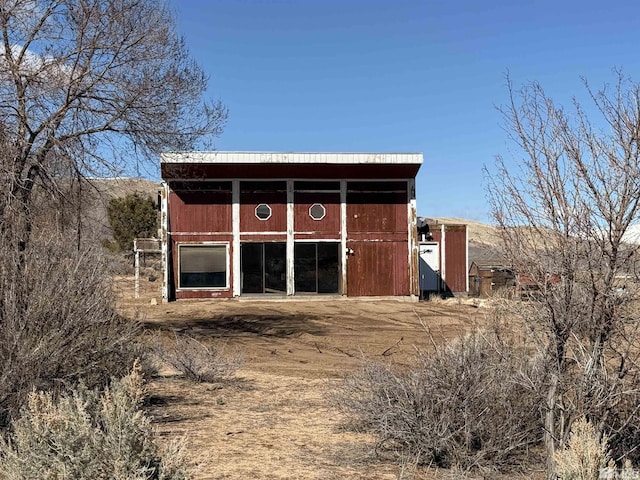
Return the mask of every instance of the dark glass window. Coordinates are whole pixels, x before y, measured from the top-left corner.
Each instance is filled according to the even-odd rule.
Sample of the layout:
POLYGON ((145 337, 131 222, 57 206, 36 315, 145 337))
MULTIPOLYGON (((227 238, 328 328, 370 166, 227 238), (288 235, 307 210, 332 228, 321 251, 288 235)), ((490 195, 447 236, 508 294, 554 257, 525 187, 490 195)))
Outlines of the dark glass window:
POLYGON ((325 217, 326 213, 326 209, 325 208, 322 204, 316 203, 310 207, 309 212, 310 217, 315 220, 321 220, 325 217))
POLYGON ((314 243, 300 242, 295 244, 294 249, 295 292, 299 293, 339 293, 339 243, 335 242, 322 242, 314 243))
POLYGON ((228 254, 226 245, 179 245, 179 288, 223 288, 227 287, 227 276, 228 254))
POLYGON ((255 212, 255 214, 258 219, 263 220, 268 220, 271 216, 272 212, 270 206, 266 204, 260 204, 256 207, 255 212))
POLYGON ((281 242, 276 242, 268 243, 244 243, 241 245, 242 293, 286 293, 286 244, 281 242))

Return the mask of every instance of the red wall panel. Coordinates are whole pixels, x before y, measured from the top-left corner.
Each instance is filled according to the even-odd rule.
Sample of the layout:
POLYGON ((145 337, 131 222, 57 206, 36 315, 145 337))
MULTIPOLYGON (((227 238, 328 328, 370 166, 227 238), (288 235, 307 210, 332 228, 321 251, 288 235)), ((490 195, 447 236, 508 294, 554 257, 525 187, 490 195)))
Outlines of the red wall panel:
POLYGON ((243 192, 240 196, 240 228, 241 232, 261 232, 278 231, 282 232, 286 231, 287 205, 286 192, 243 192), (271 217, 266 220, 261 220, 255 216, 256 207, 260 204, 267 204, 271 209, 271 217))
POLYGON ((297 233, 293 236, 296 241, 301 240, 330 240, 341 241, 340 232, 330 233, 315 232, 313 233, 297 233))
POLYGON ((408 247, 406 242, 379 242, 351 241, 346 244, 353 252, 347 259, 347 273, 348 283, 347 292, 349 296, 390 296, 409 295, 408 260, 408 247))
POLYGON ((296 192, 294 206, 294 230, 297 232, 312 232, 335 233, 339 235, 340 231, 340 197, 339 193, 312 192, 296 192), (310 216, 309 211, 310 207, 316 203, 322 204, 325 208, 326 214, 322 220, 315 220, 310 216))
POLYGON ((448 289, 452 292, 466 292, 467 278, 467 263, 466 226, 452 226, 445 226, 445 240, 446 244, 445 257, 446 281, 448 289))
POLYGON ((355 232, 407 232, 408 225, 407 198, 406 193, 349 193, 347 197, 347 229, 348 235, 355 232))
POLYGON ((241 242, 286 242, 286 238, 287 238, 285 233, 279 234, 262 234, 259 233, 255 234, 241 234, 240 237, 241 242))
POLYGON ((348 240, 359 241, 401 241, 408 242, 408 232, 369 232, 365 233, 359 232, 348 232, 348 240))
POLYGON ((170 212, 170 228, 172 232, 231 232, 232 226, 231 192, 210 192, 186 191, 178 192, 172 191, 169 196, 170 212))

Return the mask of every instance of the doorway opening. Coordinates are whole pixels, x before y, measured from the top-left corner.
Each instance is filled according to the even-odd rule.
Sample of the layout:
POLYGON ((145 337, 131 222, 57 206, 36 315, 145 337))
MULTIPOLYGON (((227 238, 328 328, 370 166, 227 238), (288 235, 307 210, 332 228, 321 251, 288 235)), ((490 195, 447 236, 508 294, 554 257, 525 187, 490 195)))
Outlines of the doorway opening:
POLYGON ((422 242, 419 246, 419 265, 420 287, 421 295, 425 292, 432 292, 439 293, 441 290, 440 253, 439 242, 422 242))
POLYGON ((340 260, 339 255, 339 243, 335 242, 299 242, 294 244, 294 261, 295 293, 304 293, 335 294, 339 293, 340 260))
POLYGON ((241 294, 256 293, 261 293, 286 294, 287 289, 286 284, 286 244, 283 242, 266 242, 262 243, 245 243, 241 244, 241 294))

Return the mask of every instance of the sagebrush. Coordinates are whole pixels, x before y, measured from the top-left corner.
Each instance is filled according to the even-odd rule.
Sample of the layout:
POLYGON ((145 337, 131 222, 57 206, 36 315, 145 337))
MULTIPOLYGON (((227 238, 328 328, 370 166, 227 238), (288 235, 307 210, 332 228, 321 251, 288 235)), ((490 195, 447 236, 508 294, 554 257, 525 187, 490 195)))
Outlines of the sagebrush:
POLYGON ((0 363, 3 367, 0 376, 0 429, 6 427, 11 417, 16 415, 32 390, 62 391, 73 386, 81 380, 90 388, 104 386, 112 375, 121 376, 128 372, 137 354, 136 340, 139 329, 135 322, 123 319, 117 314, 108 266, 98 247, 78 248, 69 239, 58 234, 34 236, 21 252, 13 248, 14 240, 0 244, 0 363))
POLYGON ((151 341, 153 351, 160 360, 165 362, 175 369, 179 371, 188 379, 195 382, 218 382, 232 379, 243 362, 243 355, 236 349, 227 348, 226 343, 213 343, 206 345, 190 336, 177 334, 171 339, 165 339, 157 334, 151 341))
POLYGON ((352 426, 374 433, 378 439, 378 450, 412 458, 415 463, 444 467, 481 467, 496 468, 519 461, 531 445, 539 444, 541 423, 538 396, 526 380, 538 365, 513 345, 500 338, 494 331, 477 330, 432 354, 419 354, 411 367, 407 369, 366 359, 358 372, 347 377, 336 397, 337 406, 345 413, 352 426))
POLYGON ((584 416, 575 421, 572 427, 568 442, 564 448, 555 452, 553 458, 556 468, 556 472, 560 480, 599 480, 602 472, 608 463, 610 455, 607 446, 607 437, 598 435, 593 425, 584 416))
POLYGON ((7 439, 0 439, 0 477, 6 480, 59 479, 96 480, 183 480, 189 478, 185 460, 179 445, 173 444, 163 451, 154 441, 150 420, 141 409, 145 392, 141 374, 135 368, 130 374, 119 380, 114 380, 102 393, 82 386, 62 394, 57 398, 49 392, 31 392, 19 419, 12 422, 12 435, 7 439))

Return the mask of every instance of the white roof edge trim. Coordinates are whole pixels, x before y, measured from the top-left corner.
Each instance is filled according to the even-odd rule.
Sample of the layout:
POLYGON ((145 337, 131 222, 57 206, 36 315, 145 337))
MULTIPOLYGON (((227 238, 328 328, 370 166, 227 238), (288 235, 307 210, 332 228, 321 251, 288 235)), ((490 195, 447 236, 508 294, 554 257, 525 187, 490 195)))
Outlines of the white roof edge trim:
POLYGON ((220 151, 204 152, 192 151, 190 152, 169 152, 161 154, 161 163, 200 163, 204 164, 211 163, 225 164, 240 163, 248 164, 269 163, 324 164, 423 164, 423 153, 368 153, 310 152, 236 152, 220 151))

